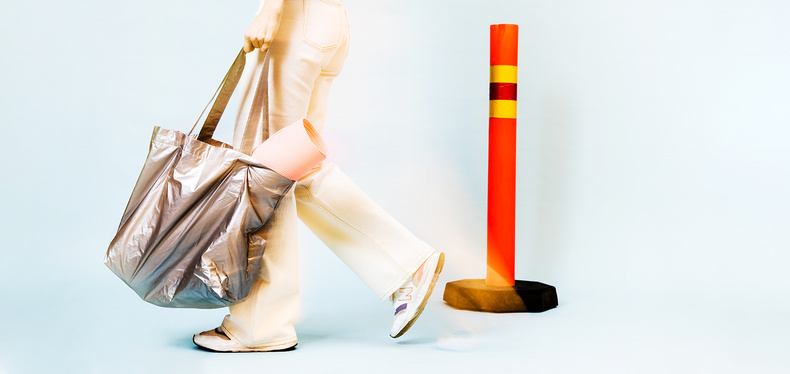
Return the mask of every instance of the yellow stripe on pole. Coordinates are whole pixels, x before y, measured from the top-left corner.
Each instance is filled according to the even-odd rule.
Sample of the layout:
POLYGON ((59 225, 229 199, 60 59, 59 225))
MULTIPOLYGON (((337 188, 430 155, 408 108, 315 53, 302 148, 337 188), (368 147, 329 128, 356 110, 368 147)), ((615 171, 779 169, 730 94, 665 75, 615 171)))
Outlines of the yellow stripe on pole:
POLYGON ((517 83, 517 66, 511 65, 491 65, 490 68, 490 83, 517 83))
POLYGON ((514 100, 489 100, 489 118, 511 118, 516 119, 516 114, 517 102, 514 100))

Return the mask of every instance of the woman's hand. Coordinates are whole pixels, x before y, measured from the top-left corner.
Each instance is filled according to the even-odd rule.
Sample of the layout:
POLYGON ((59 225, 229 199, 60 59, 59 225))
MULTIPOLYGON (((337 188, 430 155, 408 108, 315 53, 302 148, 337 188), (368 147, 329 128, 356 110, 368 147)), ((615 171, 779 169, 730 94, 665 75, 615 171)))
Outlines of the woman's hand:
POLYGON ((271 44, 279 27, 284 0, 265 0, 262 9, 250 25, 244 35, 244 52, 248 53, 257 48, 265 51, 271 44))

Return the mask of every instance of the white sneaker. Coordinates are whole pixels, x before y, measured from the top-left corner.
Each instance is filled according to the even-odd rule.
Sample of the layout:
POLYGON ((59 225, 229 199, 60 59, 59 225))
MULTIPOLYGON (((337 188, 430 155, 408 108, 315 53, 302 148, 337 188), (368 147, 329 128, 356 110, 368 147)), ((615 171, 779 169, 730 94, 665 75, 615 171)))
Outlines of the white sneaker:
POLYGON ((390 335, 393 339, 401 336, 411 327, 422 312, 430 296, 442 270, 445 258, 444 253, 440 252, 430 256, 408 281, 395 292, 391 297, 395 311, 394 319, 390 335))
POLYGON ((283 351, 287 351, 295 349, 296 344, 295 339, 292 341, 269 345, 262 347, 248 347, 243 345, 232 337, 228 336, 221 326, 212 330, 208 330, 193 336, 193 343, 201 349, 213 352, 260 352, 283 351))

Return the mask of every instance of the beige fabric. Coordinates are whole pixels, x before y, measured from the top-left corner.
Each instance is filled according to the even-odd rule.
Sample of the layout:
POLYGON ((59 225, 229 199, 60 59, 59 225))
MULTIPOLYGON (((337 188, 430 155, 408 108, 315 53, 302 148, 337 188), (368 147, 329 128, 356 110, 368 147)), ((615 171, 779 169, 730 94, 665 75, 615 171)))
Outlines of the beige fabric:
MULTIPOLYGON (((233 306, 223 322, 223 329, 246 346, 263 346, 296 338, 294 323, 299 312, 296 215, 383 300, 392 294, 435 250, 418 239, 371 200, 333 162, 325 161, 297 182, 292 194, 287 195, 269 225, 260 281, 255 285, 249 298, 233 306)), ((348 51, 349 36, 345 12, 339 0, 286 0, 281 24, 270 50, 269 91, 269 134, 273 133, 305 116, 319 131, 323 129, 331 81, 340 73, 348 51)), ((239 144, 261 68, 262 57, 257 51, 248 54, 248 61, 239 91, 245 95, 239 110, 234 145, 239 144)))

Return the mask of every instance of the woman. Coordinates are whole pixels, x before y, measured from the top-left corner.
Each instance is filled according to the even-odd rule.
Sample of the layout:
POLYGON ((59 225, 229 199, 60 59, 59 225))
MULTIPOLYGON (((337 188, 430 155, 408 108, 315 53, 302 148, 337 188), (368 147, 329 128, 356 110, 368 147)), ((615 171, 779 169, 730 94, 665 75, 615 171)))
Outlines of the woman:
MULTIPOLYGON (((284 198, 265 232, 267 243, 261 274, 247 299, 231 307, 220 327, 193 336, 195 345, 207 350, 225 352, 289 350, 297 345, 294 323, 298 313, 297 216, 381 298, 392 300, 396 312, 390 335, 398 338, 412 325, 423 309, 443 267, 444 256, 417 238, 374 203, 332 162, 326 160, 297 182, 289 195, 284 198)), ((244 35, 244 48, 247 53, 247 63, 242 80, 246 85, 234 135, 234 146, 239 146, 261 70, 265 51, 269 51, 268 90, 269 106, 268 129, 259 128, 256 137, 257 143, 283 127, 306 118, 320 131, 323 127, 331 82, 340 72, 348 51, 349 37, 347 19, 341 0, 262 0, 258 13, 244 35)), ((347 299, 341 290, 339 295, 340 303, 347 299)))

